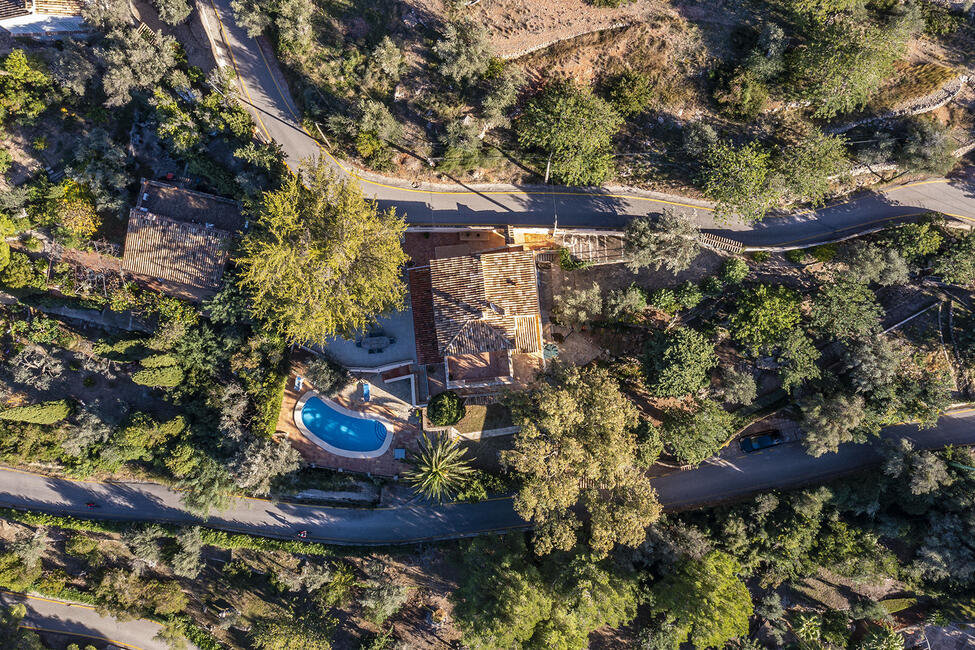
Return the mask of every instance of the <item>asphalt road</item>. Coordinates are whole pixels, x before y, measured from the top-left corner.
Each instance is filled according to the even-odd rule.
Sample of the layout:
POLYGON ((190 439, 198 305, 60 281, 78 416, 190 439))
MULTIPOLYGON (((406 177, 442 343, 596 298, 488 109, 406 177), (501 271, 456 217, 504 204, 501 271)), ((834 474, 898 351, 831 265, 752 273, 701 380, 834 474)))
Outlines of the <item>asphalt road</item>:
MULTIPOLYGON (((0 602, 8 606, 22 602, 28 610, 22 626, 35 631, 70 635, 77 638, 71 640, 82 646, 93 641, 105 642, 131 650, 168 650, 168 645, 154 638, 161 628, 159 624, 141 619, 122 621, 98 614, 93 607, 88 605, 4 591, 0 591, 0 602)), ((188 642, 188 648, 197 648, 188 642)))
MULTIPOLYGON (((338 544, 375 545, 410 543, 456 538, 527 527, 512 508, 510 497, 502 497, 483 502, 436 505, 413 503, 388 508, 362 509, 271 502, 266 500, 240 497, 233 499, 228 509, 215 514, 205 524, 211 527, 269 537, 294 538, 298 530, 307 530, 309 540, 338 544)), ((734 459, 709 461, 696 469, 682 471, 654 479, 653 484, 665 509, 674 510, 734 499, 771 488, 787 488, 817 482, 872 465, 878 461, 877 445, 844 445, 837 453, 814 458, 805 454, 795 442, 734 459)), ((108 483, 56 479, 8 468, 0 468, 0 505, 40 511, 106 519, 195 523, 199 520, 183 509, 177 493, 161 485, 145 483, 108 483), (94 501, 101 507, 89 511, 83 504, 94 501)), ((936 428, 920 430, 911 425, 893 426, 884 432, 885 437, 908 436, 922 449, 975 444, 975 409, 967 409, 944 416, 936 428)))
POLYGON ((209 0, 203 19, 215 42, 215 55, 219 62, 236 67, 240 97, 255 117, 259 136, 280 143, 292 170, 303 160, 323 155, 341 175, 351 175, 361 183, 367 195, 376 198, 383 207, 392 206, 413 225, 503 225, 578 227, 605 229, 618 229, 634 216, 658 212, 667 205, 691 213, 699 225, 707 231, 734 238, 747 246, 779 246, 813 242, 862 231, 881 223, 902 220, 933 210, 975 223, 975 175, 971 170, 950 179, 935 179, 907 185, 810 212, 770 218, 759 224, 717 223, 707 202, 620 187, 588 189, 542 186, 474 185, 459 183, 418 185, 357 170, 332 156, 327 148, 305 131, 281 70, 268 43, 262 38, 251 38, 236 24, 229 0, 209 0))

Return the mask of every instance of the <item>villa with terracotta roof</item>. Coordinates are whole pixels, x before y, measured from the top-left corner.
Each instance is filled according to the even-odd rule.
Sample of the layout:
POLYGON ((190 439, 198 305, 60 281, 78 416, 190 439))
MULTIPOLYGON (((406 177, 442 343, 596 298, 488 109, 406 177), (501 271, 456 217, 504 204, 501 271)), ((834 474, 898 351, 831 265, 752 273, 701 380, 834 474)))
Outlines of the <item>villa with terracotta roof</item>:
POLYGON ((159 280, 164 291, 202 297, 217 291, 228 258, 231 240, 243 221, 238 202, 216 196, 188 190, 155 181, 143 181, 137 204, 130 212, 121 267, 129 273, 148 281, 159 280))
POLYGON ((480 407, 500 399, 502 388, 527 386, 544 367, 543 323, 540 308, 535 254, 528 245, 513 243, 507 235, 489 228, 445 228, 432 230, 412 229, 406 232, 403 246, 411 260, 404 273, 409 287, 408 302, 401 311, 380 315, 371 326, 347 338, 337 336, 323 344, 296 352, 276 427, 306 459, 315 466, 395 477, 407 468, 407 455, 418 448, 422 424, 415 407, 425 406, 432 395, 451 389, 480 407), (305 363, 320 354, 345 367, 358 381, 332 395, 319 395, 308 377, 305 363), (346 429, 367 426, 356 420, 371 420, 382 423, 388 434, 379 445, 371 438, 357 451, 347 432, 340 436, 320 426, 321 414, 333 419, 349 416, 346 429), (315 408, 308 412, 309 400, 315 408))
POLYGON ((443 358, 447 387, 452 389, 485 386, 512 382, 514 377, 514 354, 540 354, 542 350, 541 318, 539 308, 534 254, 530 251, 504 250, 497 252, 475 254, 431 260, 431 281, 434 323, 438 355, 443 358))

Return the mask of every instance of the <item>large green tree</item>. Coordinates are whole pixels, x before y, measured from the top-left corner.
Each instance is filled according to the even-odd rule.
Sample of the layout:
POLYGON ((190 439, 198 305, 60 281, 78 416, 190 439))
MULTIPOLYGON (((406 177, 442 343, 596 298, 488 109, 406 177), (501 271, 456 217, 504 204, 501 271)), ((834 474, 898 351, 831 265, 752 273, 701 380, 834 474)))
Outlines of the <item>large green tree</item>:
POLYGON ((596 562, 582 553, 552 555, 539 562, 529 561, 521 534, 514 534, 499 538, 480 538, 469 543, 463 550, 463 570, 459 586, 453 595, 455 619, 463 633, 464 645, 476 650, 556 648, 562 650, 583 650, 589 647, 589 635, 595 630, 606 626, 614 628, 631 621, 635 617, 638 594, 636 577, 607 560, 596 562))
POLYGON ((803 331, 797 329, 785 334, 779 347, 778 358, 780 365, 779 373, 782 383, 782 388, 787 391, 802 385, 805 381, 819 378, 821 374, 820 367, 816 364, 822 355, 813 342, 803 331))
POLYGON ((801 319, 801 297, 793 290, 783 286, 760 285, 745 293, 737 302, 737 307, 730 319, 730 330, 733 337, 757 350, 781 344, 788 333, 796 329, 801 319))
POLYGON ((653 585, 654 610, 673 620, 680 642, 689 641, 696 648, 722 648, 726 642, 748 633, 750 617, 753 611, 752 601, 747 587, 738 576, 742 572, 739 563, 728 554, 713 550, 701 559, 688 559, 681 564, 676 571, 653 585))
POLYGON ((538 154, 540 166, 550 165, 550 176, 558 182, 570 185, 598 185, 606 179, 612 168, 611 143, 623 120, 609 103, 593 94, 589 89, 569 81, 557 81, 551 83, 529 102, 523 114, 517 121, 518 140, 521 146, 538 154))
POLYGON ((864 399, 859 396, 852 397, 841 394, 826 396, 822 394, 814 394, 801 403, 802 418, 801 422, 805 435, 803 442, 807 452, 817 457, 829 452, 836 452, 839 445, 856 439, 857 430, 867 417, 864 407, 864 399))
POLYGON ((651 394, 660 397, 677 397, 696 392, 708 385, 711 371, 717 364, 717 358, 714 351, 714 345, 697 331, 685 327, 672 330, 656 332, 648 343, 643 358, 643 367, 651 394))
POLYGON ((336 180, 326 164, 320 160, 315 166, 305 166, 302 174, 288 179, 280 190, 265 193, 252 231, 245 237, 241 247, 241 285, 252 295, 251 314, 292 343, 323 343, 334 334, 348 334, 367 326, 378 314, 402 307, 405 291, 400 271, 408 258, 400 246, 406 223, 391 210, 380 211, 374 202, 365 199, 357 183, 336 180))
POLYGON ((577 369, 557 367, 533 389, 512 399, 513 415, 521 430, 514 436, 514 449, 502 452, 502 461, 516 472, 521 480, 521 488, 514 501, 516 512, 535 525, 535 549, 543 555, 557 549, 568 550, 576 546, 583 521, 587 522, 584 539, 597 554, 605 554, 617 544, 636 546, 644 541, 646 526, 660 515, 660 506, 646 476, 636 466, 637 441, 634 428, 639 419, 635 408, 606 370, 598 368, 577 369), (588 515, 580 518, 580 508, 588 515))
POLYGON ((687 215, 668 208, 656 219, 649 215, 636 217, 627 224, 624 236, 624 249, 627 256, 626 267, 635 273, 646 266, 656 269, 663 267, 675 274, 689 267, 700 252, 700 245, 698 239, 700 232, 699 228, 691 222, 687 215))
POLYGON ((25 606, 21 603, 17 603, 8 607, 0 608, 0 646, 14 650, 43 650, 47 647, 42 643, 40 638, 35 632, 19 627, 27 612, 25 606))
POLYGON ((806 30, 804 43, 795 49, 788 61, 788 67, 794 90, 800 96, 813 102, 814 114, 819 117, 829 118, 841 113, 848 113, 863 107, 873 94, 894 72, 894 63, 903 55, 910 40, 921 26, 916 12, 909 11, 890 18, 885 22, 863 12, 837 15, 829 20, 817 21, 806 30))
POLYGON ((715 202, 715 214, 722 219, 737 217, 744 221, 759 221, 782 199, 771 152, 755 141, 740 147, 730 142, 719 142, 710 148, 706 155, 703 182, 705 195, 715 202))
POLYGON ((778 157, 777 166, 789 195, 796 200, 807 201, 815 205, 821 205, 830 193, 830 178, 846 170, 848 163, 844 136, 828 135, 812 127, 795 143, 785 148, 778 157))
POLYGON ((810 318, 812 326, 823 334, 838 339, 849 339, 864 336, 879 331, 883 312, 873 293, 866 285, 850 274, 839 276, 833 283, 824 286, 814 300, 810 318))
POLYGON ((946 282, 970 287, 975 286, 975 234, 968 234, 950 245, 947 252, 937 258, 934 264, 934 271, 946 282))
POLYGON ((51 79, 43 63, 28 58, 23 50, 17 49, 9 53, 0 64, 0 125, 9 118, 24 121, 30 121, 37 117, 47 106, 45 99, 51 87, 51 79))
POLYGON ((668 413, 662 430, 662 438, 666 446, 680 462, 687 464, 697 464, 716 454, 733 431, 734 417, 713 400, 705 400, 695 411, 679 410, 668 413))

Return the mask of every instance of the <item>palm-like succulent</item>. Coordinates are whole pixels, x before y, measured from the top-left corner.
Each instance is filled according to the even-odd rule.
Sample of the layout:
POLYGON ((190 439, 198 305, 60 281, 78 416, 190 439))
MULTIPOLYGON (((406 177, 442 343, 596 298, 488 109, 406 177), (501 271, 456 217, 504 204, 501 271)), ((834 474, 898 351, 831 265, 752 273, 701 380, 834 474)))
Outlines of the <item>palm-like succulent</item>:
POLYGON ((424 434, 418 451, 412 459, 415 467, 404 474, 406 481, 413 486, 417 493, 440 503, 453 497, 463 486, 474 471, 469 464, 469 460, 464 457, 467 451, 447 436, 439 436, 433 439, 424 434))

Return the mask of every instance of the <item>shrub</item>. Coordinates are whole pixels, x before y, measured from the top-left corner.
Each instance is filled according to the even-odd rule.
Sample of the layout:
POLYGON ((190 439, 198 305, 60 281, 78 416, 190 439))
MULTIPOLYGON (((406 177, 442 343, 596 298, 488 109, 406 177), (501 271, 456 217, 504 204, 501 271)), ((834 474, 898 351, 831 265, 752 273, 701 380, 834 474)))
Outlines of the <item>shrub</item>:
POLYGON ((0 272, 0 282, 10 289, 29 291, 46 289, 46 279, 29 257, 23 253, 11 252, 7 263, 0 272))
POLYGON ((141 360, 140 365, 145 368, 162 368, 177 365, 177 360, 173 355, 165 354, 159 354, 155 355, 152 355, 141 360))
POLYGON ((559 248, 559 264, 561 269, 567 271, 577 270, 587 268, 589 264, 573 256, 570 250, 566 248, 559 248))
POLYGON ((437 426, 448 426, 456 423, 463 418, 466 412, 463 401, 454 391, 444 391, 434 396, 431 399, 427 408, 427 417, 431 423, 437 426))
POLYGON ((808 251, 817 262, 827 263, 831 261, 835 258, 837 252, 837 248, 836 244, 823 244, 825 245, 815 246, 808 251))
POLYGON ((606 318, 611 321, 628 322, 633 322, 637 321, 647 306, 646 296, 640 288, 632 284, 627 289, 615 289, 609 292, 604 306, 606 318))
POLYGON ((803 264, 806 258, 806 252, 801 249, 795 249, 784 252, 786 259, 796 264, 803 264))
POLYGON ((650 420, 643 420, 636 428, 637 443, 636 448, 635 462, 638 467, 648 469, 657 462, 663 450, 663 442, 661 439, 659 430, 650 420))
POLYGON ((589 289, 582 288, 568 289, 555 297, 555 312, 560 324, 568 326, 582 325, 597 320, 602 315, 603 309, 602 291, 598 284, 594 282, 589 289))
POLYGON ((58 400, 10 408, 0 412, 0 420, 4 420, 43 425, 52 425, 65 419, 70 413, 71 407, 67 400, 58 400))
POLYGON ((681 306, 674 291, 666 288, 655 290, 650 298, 650 302, 654 307, 663 312, 669 314, 673 314, 680 310, 681 306))
POLYGON ((614 78, 609 84, 608 95, 610 101, 620 114, 625 116, 639 114, 647 108, 654 97, 654 90, 649 78, 646 74, 630 70, 627 70, 614 78))
POLYGON ((134 373, 131 378, 134 383, 152 387, 170 388, 175 387, 181 384, 184 378, 183 371, 177 366, 168 366, 157 368, 148 368, 134 373))
POLYGON ((691 309, 697 306, 703 298, 701 291, 693 282, 688 281, 677 290, 676 295, 677 300, 684 309, 691 309))
POLYGON ((968 286, 975 285, 975 234, 968 234, 951 245, 946 252, 938 257, 934 263, 934 272, 941 276, 943 282, 968 286))
POLYGON ((721 280, 726 284, 739 284, 748 276, 749 269, 745 261, 737 257, 725 259, 722 265, 720 273, 721 280))
POLYGON ((892 229, 888 236, 888 240, 893 247, 899 251, 904 258, 910 262, 918 261, 938 251, 943 241, 943 237, 933 222, 929 221, 908 224, 892 229))
POLYGON ((780 286, 759 285, 746 293, 737 303, 737 309, 730 317, 730 329, 733 337, 755 348, 760 348, 780 343, 785 334, 797 327, 801 319, 801 298, 798 293, 786 287, 780 286))
POLYGON ((375 624, 380 625, 399 611, 409 598, 410 589, 403 585, 397 585, 385 579, 367 587, 362 596, 361 601, 366 619, 375 624))
POLYGON ((741 372, 731 369, 724 371, 722 378, 722 397, 729 403, 745 406, 752 404, 755 400, 757 396, 757 385, 755 380, 751 373, 741 372))
POLYGON ((724 291, 724 283, 719 277, 715 276, 707 277, 702 284, 702 289, 705 294, 709 296, 718 296, 724 291))
POLYGON ((768 251, 761 250, 759 251, 755 251, 751 253, 751 257, 755 262, 760 263, 764 263, 770 260, 772 254, 768 251))
POLYGON ((351 384, 353 379, 349 372, 342 366, 328 358, 320 357, 308 363, 305 374, 317 391, 325 395, 330 396, 335 394, 351 384))

